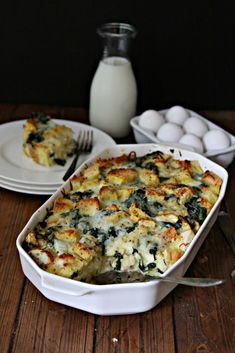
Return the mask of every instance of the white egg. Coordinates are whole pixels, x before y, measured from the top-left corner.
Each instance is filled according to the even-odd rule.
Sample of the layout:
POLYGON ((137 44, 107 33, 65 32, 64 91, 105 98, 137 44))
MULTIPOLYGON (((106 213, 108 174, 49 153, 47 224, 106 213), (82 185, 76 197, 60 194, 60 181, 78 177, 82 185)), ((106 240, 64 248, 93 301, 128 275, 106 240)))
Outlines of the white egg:
POLYGON ((167 121, 171 122, 176 124, 183 125, 185 121, 189 116, 187 110, 180 106, 173 106, 167 111, 166 116, 167 121))
POLYGON ((203 145, 201 141, 197 136, 190 134, 185 134, 179 141, 179 143, 181 143, 185 145, 190 146, 194 148, 196 152, 201 153, 203 153, 203 145))
POLYGON ((184 133, 182 129, 179 125, 172 123, 168 122, 168 123, 163 124, 159 129, 157 133, 157 138, 163 141, 173 142, 177 142, 182 137, 184 133))
POLYGON ((186 133, 192 134, 198 136, 196 137, 202 138, 203 136, 208 130, 207 124, 202 120, 196 117, 189 117, 185 122, 183 126, 184 129, 186 133))
POLYGON ((143 112, 140 117, 139 120, 139 126, 145 129, 153 132, 156 133, 161 125, 165 122, 165 120, 163 116, 161 114, 154 110, 148 110, 144 112, 143 112))
POLYGON ((203 141, 206 151, 208 151, 222 149, 226 148, 230 146, 230 141, 228 136, 227 135, 227 134, 220 130, 209 130, 203 137, 203 141))

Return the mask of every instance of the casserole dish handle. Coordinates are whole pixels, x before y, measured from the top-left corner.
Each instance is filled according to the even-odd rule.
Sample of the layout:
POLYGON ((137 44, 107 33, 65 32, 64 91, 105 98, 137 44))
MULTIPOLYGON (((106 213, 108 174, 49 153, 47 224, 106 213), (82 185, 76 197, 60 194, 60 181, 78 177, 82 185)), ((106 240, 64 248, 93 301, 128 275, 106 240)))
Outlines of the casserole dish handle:
POLYGON ((42 287, 46 289, 47 290, 51 290, 57 293, 74 296, 84 296, 93 292, 85 290, 83 291, 77 291, 72 289, 64 288, 57 286, 55 282, 49 281, 51 280, 47 278, 43 276, 42 275, 41 282, 42 287))

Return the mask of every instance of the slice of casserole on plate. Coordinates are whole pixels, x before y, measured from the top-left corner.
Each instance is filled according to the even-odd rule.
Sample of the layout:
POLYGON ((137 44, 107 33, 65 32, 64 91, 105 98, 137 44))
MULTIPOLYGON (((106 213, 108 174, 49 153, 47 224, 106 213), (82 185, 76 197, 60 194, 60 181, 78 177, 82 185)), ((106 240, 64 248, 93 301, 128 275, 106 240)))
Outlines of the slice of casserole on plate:
POLYGON ((55 164, 64 165, 67 159, 72 156, 76 148, 76 143, 73 137, 73 131, 68 127, 55 123, 49 116, 42 113, 32 113, 30 117, 26 121, 23 126, 23 153, 38 164, 49 167, 55 164))

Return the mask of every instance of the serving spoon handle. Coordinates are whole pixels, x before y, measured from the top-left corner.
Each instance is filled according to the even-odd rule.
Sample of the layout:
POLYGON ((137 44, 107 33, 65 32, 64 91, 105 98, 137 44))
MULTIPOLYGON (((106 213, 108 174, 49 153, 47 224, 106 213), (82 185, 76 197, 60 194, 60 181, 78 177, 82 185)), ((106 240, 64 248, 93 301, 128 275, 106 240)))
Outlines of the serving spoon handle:
POLYGON ((206 287, 215 286, 224 283, 225 281, 224 279, 200 278, 181 277, 176 277, 174 278, 170 277, 166 277, 162 278, 161 276, 160 280, 164 282, 168 282, 180 284, 189 286, 198 287, 206 287))
POLYGON ((155 280, 165 282, 169 282, 179 284, 196 287, 207 287, 219 285, 226 281, 223 279, 202 278, 180 277, 164 276, 166 277, 158 276, 154 276, 146 275, 137 271, 126 271, 122 272, 114 271, 107 271, 109 272, 102 273, 95 276, 93 278, 95 284, 108 284, 129 283, 146 282, 155 280))

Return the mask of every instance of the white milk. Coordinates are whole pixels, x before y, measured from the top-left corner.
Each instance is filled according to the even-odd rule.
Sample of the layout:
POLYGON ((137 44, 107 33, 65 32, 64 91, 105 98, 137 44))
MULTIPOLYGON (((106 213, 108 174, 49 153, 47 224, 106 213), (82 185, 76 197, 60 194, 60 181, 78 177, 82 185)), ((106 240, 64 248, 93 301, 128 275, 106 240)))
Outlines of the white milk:
POLYGON ((126 136, 130 129, 130 119, 134 116, 136 111, 137 91, 136 81, 134 75, 130 61, 121 57, 109 57, 104 59, 100 62, 92 82, 90 94, 90 124, 106 132, 115 138, 126 136))

